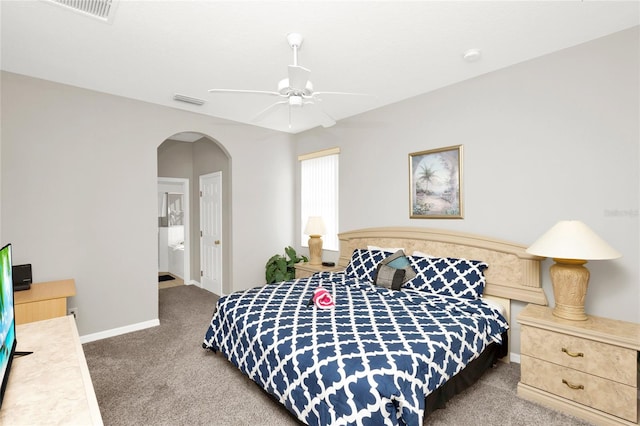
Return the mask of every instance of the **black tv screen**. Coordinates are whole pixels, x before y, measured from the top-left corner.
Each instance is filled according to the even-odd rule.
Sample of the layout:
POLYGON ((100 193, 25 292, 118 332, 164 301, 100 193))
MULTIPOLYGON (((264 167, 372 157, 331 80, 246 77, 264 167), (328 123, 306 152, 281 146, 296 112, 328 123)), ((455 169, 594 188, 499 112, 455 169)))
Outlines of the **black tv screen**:
POLYGON ((12 245, 8 244, 0 250, 0 355, 0 377, 2 380, 0 391, 0 406, 1 408, 7 383, 16 346, 15 324, 13 290, 12 273, 11 246, 12 245))

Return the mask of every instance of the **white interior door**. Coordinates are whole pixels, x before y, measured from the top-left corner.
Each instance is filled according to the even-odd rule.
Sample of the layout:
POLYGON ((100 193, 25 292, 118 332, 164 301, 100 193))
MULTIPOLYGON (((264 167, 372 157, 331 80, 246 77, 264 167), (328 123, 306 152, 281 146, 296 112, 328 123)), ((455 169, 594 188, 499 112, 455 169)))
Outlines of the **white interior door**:
POLYGON ((222 295, 222 198, 222 171, 200 176, 199 180, 200 184, 200 218, 201 240, 200 248, 201 258, 201 284, 203 288, 218 295, 222 295))

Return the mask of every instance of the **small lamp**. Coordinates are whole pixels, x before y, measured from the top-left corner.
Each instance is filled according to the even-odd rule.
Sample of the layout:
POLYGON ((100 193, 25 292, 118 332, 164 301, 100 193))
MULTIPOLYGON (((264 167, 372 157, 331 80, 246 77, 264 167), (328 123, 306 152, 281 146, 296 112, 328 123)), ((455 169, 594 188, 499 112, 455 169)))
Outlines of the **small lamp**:
POLYGON ((309 235, 308 243, 310 256, 309 264, 314 265, 320 265, 322 262, 322 247, 323 243, 321 237, 326 231, 324 223, 321 217, 317 216, 311 216, 309 218, 304 231, 304 235, 309 235))
POLYGON ((570 320, 587 320, 584 305, 590 274, 587 268, 583 266, 589 260, 605 260, 618 258, 622 255, 610 246, 581 221, 573 220, 569 221, 560 221, 533 243, 526 251, 531 254, 546 257, 551 257, 556 263, 550 267, 550 275, 553 287, 555 301, 554 316, 570 320))

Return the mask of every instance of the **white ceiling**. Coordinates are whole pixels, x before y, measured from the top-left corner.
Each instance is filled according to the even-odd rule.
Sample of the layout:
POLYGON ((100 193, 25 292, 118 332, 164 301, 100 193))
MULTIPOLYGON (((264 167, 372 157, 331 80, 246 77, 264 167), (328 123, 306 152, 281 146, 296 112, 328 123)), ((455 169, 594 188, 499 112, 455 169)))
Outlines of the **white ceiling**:
POLYGON ((393 103, 498 69, 616 32, 639 24, 639 2, 635 1, 468 1, 254 1, 118 1, 111 24, 41 1, 20 1, 2 0, 0 4, 1 26, 1 66, 3 70, 162 105, 292 133, 303 131, 319 125, 307 107, 293 110, 290 129, 286 106, 258 122, 251 122, 257 113, 275 101, 266 95, 207 93, 210 87, 275 91, 278 81, 287 76, 287 66, 293 62, 293 54, 286 40, 286 34, 299 31, 305 38, 298 56, 299 64, 311 70, 311 80, 316 90, 368 93, 373 97, 323 96, 322 109, 338 120, 393 103), (196 106, 172 100, 175 93, 207 100, 203 106, 196 106), (462 59, 463 52, 473 48, 482 50, 481 60, 469 63, 462 59))

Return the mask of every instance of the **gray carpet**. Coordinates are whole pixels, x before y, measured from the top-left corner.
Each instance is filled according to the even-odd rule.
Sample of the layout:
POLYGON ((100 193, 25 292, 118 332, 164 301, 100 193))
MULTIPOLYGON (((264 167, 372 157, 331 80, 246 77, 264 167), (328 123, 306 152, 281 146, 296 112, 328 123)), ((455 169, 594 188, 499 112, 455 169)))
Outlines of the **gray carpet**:
MULTIPOLYGON (((85 344, 84 350, 103 419, 105 425, 292 425, 299 424, 284 408, 275 402, 220 355, 203 350, 201 344, 215 304, 216 296, 195 286, 181 286, 160 290, 160 326, 85 344)), ((428 418, 429 425, 588 425, 573 418, 520 399, 516 394, 516 386, 519 376, 519 364, 501 365, 491 370, 475 385, 449 402, 446 409, 437 411, 428 418)))

